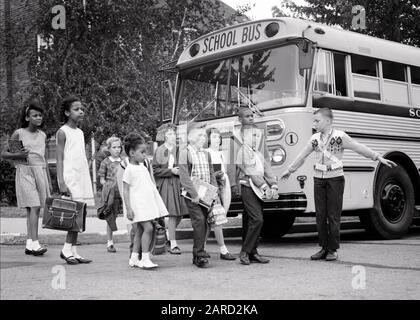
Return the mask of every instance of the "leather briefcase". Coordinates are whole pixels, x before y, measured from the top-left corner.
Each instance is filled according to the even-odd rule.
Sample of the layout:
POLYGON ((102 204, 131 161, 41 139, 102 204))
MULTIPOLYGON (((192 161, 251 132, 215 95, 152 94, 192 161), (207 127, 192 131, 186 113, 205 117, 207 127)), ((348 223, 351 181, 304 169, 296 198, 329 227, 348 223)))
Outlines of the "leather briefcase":
POLYGON ((45 228, 57 230, 81 232, 85 232, 86 216, 86 204, 82 202, 75 201, 67 199, 57 198, 47 198, 44 210, 42 223, 42 227, 45 228))

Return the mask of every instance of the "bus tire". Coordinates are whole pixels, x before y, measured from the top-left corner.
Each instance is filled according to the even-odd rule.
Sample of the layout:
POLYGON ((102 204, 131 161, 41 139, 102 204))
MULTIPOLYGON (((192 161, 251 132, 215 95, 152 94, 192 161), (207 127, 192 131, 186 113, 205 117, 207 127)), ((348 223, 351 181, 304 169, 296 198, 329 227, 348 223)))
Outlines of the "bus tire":
POLYGON ((261 237, 265 239, 278 239, 288 233, 292 227, 295 220, 295 215, 291 214, 278 213, 276 214, 271 213, 269 214, 264 214, 264 222, 263 227, 261 233, 261 237))
POLYGON ((370 231, 375 235, 383 239, 394 239, 399 238, 405 234, 412 224, 414 212, 414 188, 408 175, 404 168, 400 166, 393 168, 382 166, 379 170, 375 187, 374 198, 374 208, 372 209, 360 219, 368 231, 370 231))

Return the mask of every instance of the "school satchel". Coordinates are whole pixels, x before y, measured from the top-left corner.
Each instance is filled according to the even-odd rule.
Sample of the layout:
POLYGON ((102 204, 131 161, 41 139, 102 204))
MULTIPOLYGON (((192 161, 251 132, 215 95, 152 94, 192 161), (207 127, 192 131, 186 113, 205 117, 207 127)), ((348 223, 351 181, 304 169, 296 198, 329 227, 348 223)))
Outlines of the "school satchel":
POLYGON ((150 253, 151 251, 153 255, 160 255, 165 253, 166 251, 166 241, 167 243, 166 232, 165 227, 162 226, 156 221, 153 222, 154 226, 154 229, 153 236, 150 248, 150 253))
POLYGON ((47 198, 44 209, 42 224, 43 228, 66 231, 85 232, 86 216, 86 204, 82 202, 75 201, 67 199, 57 198, 47 198))

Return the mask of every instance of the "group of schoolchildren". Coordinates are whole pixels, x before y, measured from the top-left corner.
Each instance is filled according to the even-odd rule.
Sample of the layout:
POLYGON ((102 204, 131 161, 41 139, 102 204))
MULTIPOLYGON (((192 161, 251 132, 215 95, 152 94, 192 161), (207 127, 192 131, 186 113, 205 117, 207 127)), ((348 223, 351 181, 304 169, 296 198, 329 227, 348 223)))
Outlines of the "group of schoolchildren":
MULTIPOLYGON (((179 150, 177 146, 176 127, 168 123, 158 128, 165 141, 156 151, 151 162, 147 157, 148 136, 143 133, 130 133, 122 140, 113 136, 106 140, 108 156, 101 162, 98 174, 102 188, 102 203, 112 207, 107 212, 107 252, 116 252, 113 240, 113 231, 117 230, 116 217, 123 212, 131 237, 130 253, 129 266, 148 269, 158 267, 151 260, 149 251, 153 236, 155 220, 165 218, 164 223, 167 229, 168 251, 172 254, 182 254, 176 240, 176 229, 184 215, 188 215, 187 203, 181 195, 180 168, 178 162, 179 150)), ((16 197, 18 207, 26 208, 28 233, 25 250, 27 255, 42 256, 48 249, 38 242, 38 225, 40 210, 43 206, 47 197, 51 197, 52 187, 46 156, 46 135, 41 129, 45 111, 35 102, 31 102, 23 109, 20 128, 13 133, 9 140, 21 140, 23 148, 18 151, 7 148, 2 152, 2 158, 13 161, 16 168, 16 197)), ((56 133, 57 151, 57 178, 59 194, 84 203, 88 206, 95 206, 91 179, 85 149, 84 132, 79 128, 84 118, 84 106, 78 97, 68 96, 61 104, 62 125, 56 133)), ((227 177, 221 153, 219 149, 220 134, 217 130, 209 133, 214 161, 218 166, 218 185, 223 192, 223 203, 226 210, 230 204, 230 187, 226 183, 227 177)), ((69 231, 59 256, 71 265, 92 262, 92 260, 81 256, 77 250, 78 232, 69 231)), ((214 230, 220 249, 220 257, 225 260, 235 260, 225 246, 221 226, 215 226, 214 230)), ((202 239, 208 237, 210 228, 203 231, 202 239)), ((196 219, 192 218, 192 223, 196 234, 196 219)), ((193 195, 192 203, 198 203, 193 195)))
MULTIPOLYGON (((200 196, 192 180, 198 179, 216 187, 218 200, 226 212, 229 208, 232 194, 236 197, 240 193, 244 207, 243 220, 243 242, 239 258, 241 264, 268 263, 268 259, 260 256, 257 250, 259 236, 263 223, 263 202, 251 188, 253 184, 262 190, 267 197, 278 196, 279 188, 269 162, 259 150, 256 143, 259 130, 254 123, 253 112, 245 107, 237 113, 242 126, 237 135, 242 145, 238 154, 239 161, 234 177, 229 176, 231 172, 220 148, 222 134, 215 128, 192 127, 188 132, 188 146, 180 151, 177 145, 176 126, 164 123, 157 131, 164 138, 164 143, 157 148, 151 164, 147 157, 147 139, 144 134, 130 133, 122 140, 113 136, 106 141, 109 154, 101 163, 99 173, 102 189, 102 202, 112 207, 106 218, 108 239, 107 248, 108 252, 117 252, 112 240, 112 232, 116 230, 116 219, 122 208, 129 230, 131 240, 129 266, 147 269, 158 267, 151 261, 150 252, 155 220, 164 218, 167 229, 168 251, 172 254, 182 254, 176 240, 176 229, 184 215, 189 215, 193 229, 193 264, 200 268, 208 265, 210 256, 206 250, 206 242, 212 226, 220 251, 220 258, 227 261, 236 259, 228 250, 224 242, 222 225, 209 225, 208 210, 200 204, 200 196), (123 150, 127 158, 121 157, 123 150), (181 188, 186 192, 181 195, 181 188)), ((340 223, 344 189, 343 156, 344 149, 350 149, 385 166, 394 167, 398 165, 353 140, 345 132, 332 128, 333 115, 330 109, 324 108, 314 112, 314 126, 316 131, 300 154, 279 178, 286 179, 297 170, 311 153, 315 152, 314 179, 315 206, 320 249, 311 259, 333 261, 338 258, 340 223)), ((28 255, 41 256, 48 250, 38 242, 38 225, 40 209, 51 194, 51 180, 45 155, 46 147, 46 134, 40 130, 43 121, 44 111, 37 103, 29 103, 23 111, 20 128, 13 133, 9 140, 20 140, 23 146, 19 151, 6 149, 1 153, 4 159, 13 160, 16 168, 16 195, 18 207, 26 208, 28 235, 25 251, 28 255)), ((83 132, 79 127, 84 117, 83 103, 77 97, 69 96, 61 104, 62 125, 57 132, 57 180, 60 193, 91 206, 95 206, 83 132)), ((69 264, 91 263, 90 259, 81 256, 77 251, 78 232, 69 231, 59 256, 69 264)))

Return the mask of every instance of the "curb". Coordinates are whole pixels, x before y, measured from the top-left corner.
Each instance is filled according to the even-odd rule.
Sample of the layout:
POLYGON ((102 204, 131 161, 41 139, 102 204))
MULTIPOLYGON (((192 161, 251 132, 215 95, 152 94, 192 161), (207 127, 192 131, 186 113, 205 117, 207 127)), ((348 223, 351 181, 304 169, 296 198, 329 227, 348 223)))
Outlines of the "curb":
MULTIPOLYGON (((105 233, 80 233, 78 239, 78 240, 82 245, 107 243, 107 237, 105 233)), ((24 245, 26 242, 26 234, 18 234, 0 234, 0 245, 24 245)), ((39 235, 39 241, 44 244, 51 245, 62 245, 66 235, 66 231, 61 233, 39 235)), ((288 234, 301 233, 317 232, 315 223, 296 223, 288 234)), ((223 229, 224 238, 236 238, 242 236, 242 230, 241 226, 228 226, 223 229)), ((192 228, 187 228, 183 229, 178 229, 176 232, 177 240, 192 239, 192 228)), ((114 243, 126 243, 130 241, 129 236, 127 232, 120 232, 114 235, 114 243)), ((361 229, 360 223, 351 221, 352 222, 343 222, 341 225, 341 230, 361 229)), ((211 231, 209 238, 214 238, 214 232, 211 231)))

